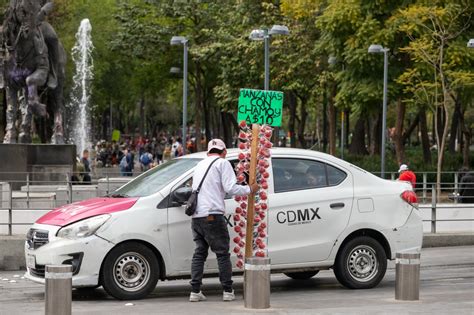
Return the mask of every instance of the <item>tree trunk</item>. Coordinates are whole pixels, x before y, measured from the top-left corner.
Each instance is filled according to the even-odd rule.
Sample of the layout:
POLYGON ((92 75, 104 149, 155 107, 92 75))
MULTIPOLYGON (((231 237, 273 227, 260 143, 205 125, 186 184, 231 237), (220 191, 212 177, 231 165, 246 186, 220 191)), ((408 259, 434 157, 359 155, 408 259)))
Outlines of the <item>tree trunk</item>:
POLYGON ((458 97, 456 98, 455 99, 455 105, 453 113, 451 125, 450 136, 448 147, 448 150, 450 154, 455 154, 456 150, 456 143, 459 127, 459 122, 461 118, 460 116, 461 114, 461 105, 460 98, 458 97))
POLYGON ((419 113, 420 127, 421 141, 423 153, 423 159, 425 164, 427 164, 431 165, 432 161, 431 156, 430 145, 430 141, 428 133, 427 121, 426 117, 426 113, 425 108, 421 109, 419 113))
MULTIPOLYGON (((448 108, 448 100, 449 96, 447 82, 444 73, 443 65, 444 61, 444 41, 442 40, 440 45, 439 60, 438 58, 439 77, 441 82, 442 92, 442 105, 437 107, 441 109, 441 114, 442 118, 441 135, 438 131, 437 136, 438 151, 437 168, 437 199, 439 203, 441 195, 441 171, 443 166, 444 158, 444 150, 446 146, 446 142, 448 130, 449 117, 448 108)), ((437 129, 441 129, 438 124, 437 129)))
POLYGON ((412 122, 407 130, 403 133, 402 137, 402 141, 405 145, 407 142, 408 141, 410 145, 411 141, 409 141, 413 132, 419 124, 420 119, 419 115, 417 115, 413 122, 412 122))
MULTIPOLYGON (((196 77, 195 94, 195 116, 194 121, 196 137, 196 149, 198 152, 204 149, 202 147, 201 144, 201 123, 202 103, 202 92, 200 80, 200 76, 199 73, 196 77)), ((208 141, 211 139, 205 139, 208 141)))
POLYGON ((463 167, 470 169, 470 158, 469 158, 471 139, 472 133, 470 129, 466 125, 464 117, 464 114, 461 110, 459 117, 459 121, 464 138, 464 142, 462 147, 463 159, 463 167))
POLYGON ((435 127, 437 123, 436 120, 436 108, 435 110, 432 114, 432 122, 431 131, 432 129, 431 136, 431 143, 435 144, 437 143, 436 136, 437 132, 436 131, 436 127, 435 127))
POLYGON ((350 131, 350 109, 346 109, 345 112, 345 133, 344 138, 345 136, 344 143, 344 148, 348 148, 350 131))
POLYGON ((399 165, 405 162, 405 148, 403 140, 403 126, 405 115, 406 106, 404 102, 403 103, 400 97, 397 102, 397 106, 396 110, 397 114, 395 127, 395 131, 393 136, 395 144, 396 159, 399 165))
POLYGON ((228 118, 225 112, 221 111, 221 119, 223 130, 223 138, 225 143, 228 148, 233 148, 231 128, 231 123, 228 118))
POLYGON ((301 119, 299 120, 298 129, 298 139, 302 148, 306 150, 307 145, 304 132, 305 132, 305 128, 307 119, 307 112, 305 107, 306 101, 305 99, 301 99, 301 119))
POLYGON ((323 96, 323 110, 322 114, 323 118, 323 127, 322 136, 323 148, 323 152, 327 152, 328 136, 328 126, 327 106, 327 93, 326 89, 324 89, 323 96))
POLYGON ((291 91, 288 95, 288 99, 289 113, 290 114, 288 127, 290 135, 290 146, 293 148, 297 147, 296 146, 295 135, 295 131, 296 113, 297 101, 296 97, 291 91))
POLYGON ((329 132, 328 136, 329 144, 329 154, 330 154, 334 156, 336 155, 336 129, 337 131, 336 124, 336 110, 334 102, 335 102, 336 90, 336 84, 333 84, 330 96, 328 100, 328 118, 329 132))
POLYGON ((382 118, 382 113, 378 113, 374 118, 371 130, 371 136, 372 144, 370 148, 370 153, 373 157, 373 155, 377 155, 381 153, 381 134, 382 128, 381 124, 382 118))
POLYGON ((352 141, 349 147, 349 153, 355 155, 367 155, 368 153, 365 143, 365 120, 361 115, 358 119, 354 127, 352 141))
POLYGON ((140 103, 139 107, 140 117, 139 121, 140 121, 139 125, 140 135, 143 136, 145 135, 145 120, 143 119, 145 116, 144 112, 145 110, 145 97, 143 91, 140 99, 140 103))

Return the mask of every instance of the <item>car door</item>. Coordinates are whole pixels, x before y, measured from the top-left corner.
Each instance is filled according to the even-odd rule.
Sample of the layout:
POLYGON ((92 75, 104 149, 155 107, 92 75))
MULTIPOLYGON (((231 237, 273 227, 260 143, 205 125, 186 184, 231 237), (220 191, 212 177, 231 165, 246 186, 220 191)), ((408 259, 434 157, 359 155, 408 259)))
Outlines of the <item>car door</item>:
POLYGON ((347 225, 351 212, 353 200, 353 185, 352 178, 349 172, 340 167, 325 161, 309 158, 272 157, 273 191, 269 197, 269 227, 268 231, 269 253, 273 265, 278 265, 315 262, 327 259, 338 236, 347 225))
POLYGON ((168 212, 168 234, 171 258, 173 263, 173 269, 182 274, 189 272, 191 264, 193 252, 194 252, 194 245, 191 227, 191 217, 187 216, 183 205, 175 203, 172 197, 172 192, 181 187, 192 187, 192 175, 183 181, 174 186, 171 190, 169 195, 162 203, 161 207, 166 207, 168 212))
MULTIPOLYGON (((168 208, 168 231, 170 246, 170 250, 174 268, 182 274, 186 274, 190 272, 192 258, 195 246, 192 235, 191 226, 191 218, 186 215, 184 211, 184 206, 173 204, 172 197, 172 192, 181 187, 187 186, 192 187, 192 175, 178 184, 173 187, 169 196, 162 206, 168 208)), ((230 196, 225 197, 226 212, 225 217, 229 230, 230 238, 232 239, 236 234, 233 229, 235 223, 233 220, 232 215, 237 204, 230 196)), ((215 273, 218 269, 217 259, 215 254, 209 249, 209 254, 205 264, 205 273, 215 273)), ((232 260, 235 261, 235 256, 233 255, 232 260)), ((231 249, 233 245, 231 240, 231 249)), ((235 160, 230 162, 236 163, 235 160)))

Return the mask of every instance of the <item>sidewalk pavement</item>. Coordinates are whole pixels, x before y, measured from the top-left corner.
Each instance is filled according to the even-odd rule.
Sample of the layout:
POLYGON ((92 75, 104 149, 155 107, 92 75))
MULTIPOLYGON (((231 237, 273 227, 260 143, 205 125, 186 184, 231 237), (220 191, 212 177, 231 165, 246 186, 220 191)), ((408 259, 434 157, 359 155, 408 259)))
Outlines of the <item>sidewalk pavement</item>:
MULTIPOLYGON (((297 281, 280 274, 272 274, 271 293, 271 308, 266 310, 245 310, 242 296, 243 278, 234 277, 237 300, 230 302, 222 302, 222 291, 217 278, 204 279, 203 290, 209 300, 193 304, 188 301, 190 287, 187 280, 180 280, 160 282, 155 290, 148 298, 137 301, 118 301, 107 295, 102 288, 87 292, 73 290, 73 314, 218 314, 377 314, 474 314, 474 246, 427 248, 422 250, 421 267, 420 301, 398 301, 394 300, 395 284, 394 262, 390 263, 384 280, 375 288, 367 290, 347 290, 339 284, 331 271, 323 271, 310 280, 297 281)), ((21 272, 0 272, 0 282, 0 314, 44 314, 44 286, 33 283, 21 278, 21 272)))

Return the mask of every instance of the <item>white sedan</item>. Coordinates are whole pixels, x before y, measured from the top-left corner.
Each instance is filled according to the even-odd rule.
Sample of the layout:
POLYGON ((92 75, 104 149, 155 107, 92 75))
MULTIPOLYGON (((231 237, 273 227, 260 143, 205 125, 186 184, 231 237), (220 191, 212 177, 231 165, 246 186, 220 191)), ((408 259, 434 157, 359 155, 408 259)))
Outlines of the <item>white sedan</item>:
MULTIPOLYGON (((317 274, 319 270, 332 268, 338 281, 346 287, 354 289, 373 288, 384 278, 388 259, 394 259, 396 252, 422 249, 422 222, 415 195, 409 183, 381 179, 347 162, 320 152, 296 149, 274 148, 272 152, 268 193, 269 207, 267 218, 268 232, 268 254, 271 259, 272 272, 284 273, 293 279, 307 279, 317 274)), ((103 286, 108 293, 118 299, 141 299, 154 290, 159 280, 189 277, 194 244, 192 240, 189 217, 184 214, 182 195, 175 192, 189 186, 195 165, 207 155, 203 152, 172 160, 147 172, 128 183, 109 196, 78 202, 53 210, 38 220, 28 232, 25 248, 28 278, 43 284, 45 264, 71 264, 73 268, 73 287, 92 287, 103 286)), ((226 202, 227 217, 231 239, 235 236, 232 214, 238 204, 230 197, 226 202)), ((216 257, 211 253, 204 270, 209 276, 218 273, 216 257)), ((231 149, 227 157, 231 163, 237 163, 238 150, 231 149)))

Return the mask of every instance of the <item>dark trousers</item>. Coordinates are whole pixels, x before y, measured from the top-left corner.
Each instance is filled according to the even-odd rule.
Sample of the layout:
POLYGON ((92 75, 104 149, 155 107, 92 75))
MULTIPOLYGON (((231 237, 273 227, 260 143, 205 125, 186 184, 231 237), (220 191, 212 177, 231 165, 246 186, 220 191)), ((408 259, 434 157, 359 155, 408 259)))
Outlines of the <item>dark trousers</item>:
POLYGON ((230 239, 226 221, 222 215, 210 215, 209 217, 192 219, 192 226, 193 239, 196 245, 192 261, 191 272, 191 279, 190 283, 192 287, 193 292, 199 292, 202 282, 204 268, 204 264, 208 255, 209 248, 216 254, 219 271, 219 279, 224 290, 228 292, 232 292, 232 267, 230 259, 229 246, 230 239))

